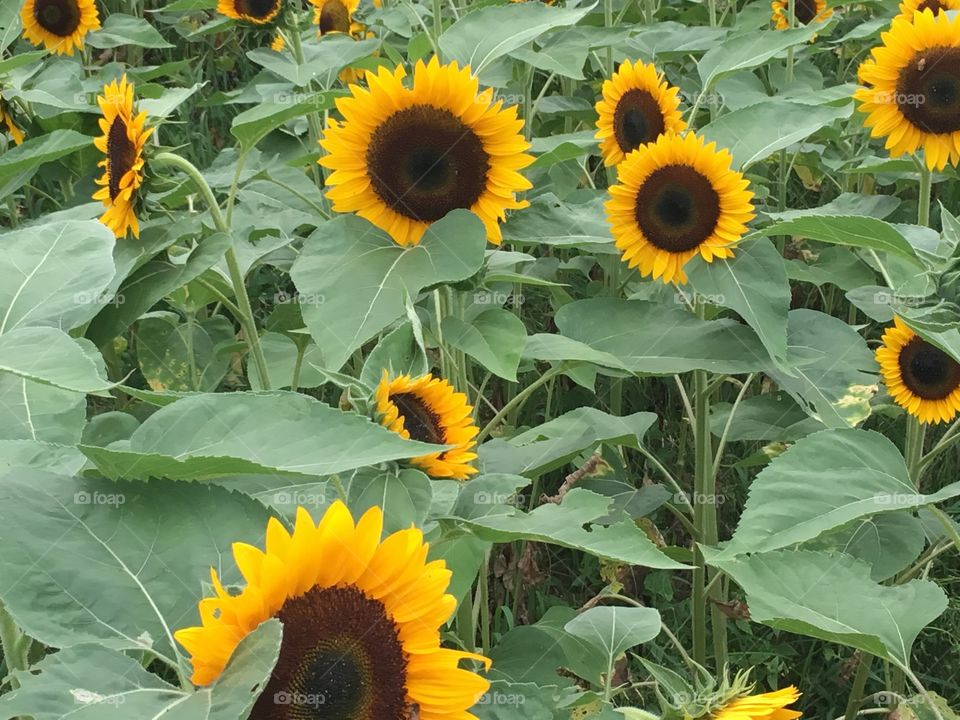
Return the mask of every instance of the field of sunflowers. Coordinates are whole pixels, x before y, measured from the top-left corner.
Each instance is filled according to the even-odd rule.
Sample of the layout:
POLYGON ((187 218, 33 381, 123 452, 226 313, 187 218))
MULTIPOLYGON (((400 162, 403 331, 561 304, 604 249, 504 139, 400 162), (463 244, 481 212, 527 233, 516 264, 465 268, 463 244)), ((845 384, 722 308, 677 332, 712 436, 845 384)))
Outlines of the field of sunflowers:
POLYGON ((0 720, 960 720, 960 39, 959 0, 0 0, 0 720))

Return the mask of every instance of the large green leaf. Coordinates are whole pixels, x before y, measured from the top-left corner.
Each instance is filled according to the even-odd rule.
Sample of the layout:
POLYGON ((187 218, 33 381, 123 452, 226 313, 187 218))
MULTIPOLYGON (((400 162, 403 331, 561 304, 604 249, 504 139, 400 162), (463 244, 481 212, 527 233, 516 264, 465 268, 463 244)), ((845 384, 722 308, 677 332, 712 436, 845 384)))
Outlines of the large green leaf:
POLYGON ((423 455, 436 450, 436 446, 406 440, 364 417, 336 409, 305 395, 280 391, 263 394, 251 393, 202 394, 189 396, 161 409, 151 416, 134 432, 126 448, 107 449, 84 446, 83 450, 109 477, 142 478, 161 476, 181 478, 212 478, 247 473, 291 473, 323 477, 377 463, 423 455))
POLYGON ((805 549, 825 550, 844 553, 864 561, 870 566, 872 579, 880 583, 893 577, 916 561, 925 547, 927 541, 923 522, 909 510, 860 518, 804 544, 805 549))
POLYGON ((499 308, 492 308, 482 312, 467 323, 453 316, 444 318, 443 329, 444 341, 454 348, 460 349, 496 375, 512 382, 516 382, 516 375, 527 334, 523 322, 512 312, 499 308))
POLYGON ((877 391, 877 368, 873 355, 862 336, 841 320, 817 311, 801 309, 790 311, 788 321, 789 368, 772 368, 768 371, 786 391, 813 417, 829 427, 849 427, 857 425, 870 415, 870 400, 877 391))
POLYGON ((537 3, 531 3, 486 7, 466 14, 443 33, 439 40, 440 49, 447 60, 457 61, 461 66, 469 65, 477 76, 495 60, 529 43, 552 28, 575 24, 597 5, 596 1, 582 7, 556 8, 537 3), (510 28, 510 33, 503 32, 504 28, 510 28))
MULTIPOLYGON (((661 614, 654 608, 601 606, 590 608, 566 624, 564 629, 570 634, 587 642, 599 650, 607 662, 602 669, 605 676, 611 677, 617 659, 624 653, 631 648, 654 639, 658 636, 661 630, 661 614)), ((599 675, 590 679, 598 686, 602 686, 602 679, 599 675)))
POLYGON ((909 667, 913 642, 924 627, 938 617, 947 608, 947 595, 932 581, 916 580, 894 587, 876 584, 870 577, 870 565, 846 555, 800 550, 780 550, 720 561, 707 557, 707 561, 730 575, 745 590, 752 620, 775 628, 857 648, 890 661, 904 668, 909 667))
POLYGON ((867 217, 816 214, 776 222, 764 229, 761 233, 768 237, 783 235, 790 235, 825 242, 891 253, 904 258, 919 267, 920 262, 914 249, 904 236, 892 225, 876 218, 867 217))
POLYGON ((716 142, 718 147, 728 149, 734 156, 734 167, 743 170, 778 151, 803 141, 811 135, 839 119, 848 118, 852 112, 852 105, 813 105, 775 98, 768 101, 726 113, 704 127, 701 132, 707 140, 716 142))
MULTIPOLYGON (((268 48, 259 48, 246 53, 249 59, 301 88, 305 87, 315 80, 324 89, 328 89, 336 82, 339 71, 346 66, 374 53, 380 43, 376 39, 358 41, 346 34, 330 33, 304 44, 304 63, 299 65, 291 53, 278 53, 268 48)), ((288 93, 286 98, 282 94, 278 99, 294 99, 292 93, 288 93)))
POLYGON ((602 442, 637 448, 643 436, 657 419, 653 413, 641 412, 621 417, 610 415, 594 408, 581 407, 543 424, 507 439, 494 439, 482 445, 479 452, 480 468, 486 473, 504 473, 536 477, 567 464, 578 454, 602 442))
POLYGON ((805 43, 823 28, 821 23, 812 23, 801 28, 779 31, 767 30, 735 35, 712 47, 704 55, 698 63, 697 68, 702 84, 705 89, 710 87, 718 80, 726 75, 759 66, 793 46, 805 43))
POLYGON ((160 33, 148 22, 144 19, 120 13, 110 13, 105 19, 100 30, 90 34, 86 41, 93 47, 100 49, 107 49, 125 46, 134 46, 158 49, 175 47, 166 41, 160 33))
POLYGON ((254 107, 237 115, 232 122, 231 132, 238 140, 245 151, 249 152, 268 134, 293 119, 307 114, 319 112, 333 107, 337 94, 332 92, 311 93, 277 96, 275 101, 261 103, 254 107))
POLYGON ((687 269, 691 289, 709 302, 733 309, 753 328, 776 363, 783 363, 787 354, 787 323, 791 294, 782 257, 769 240, 749 241, 737 247, 733 259, 720 259, 710 263, 703 262, 698 256, 687 269))
POLYGON ((105 302, 103 294, 115 274, 113 255, 115 240, 112 232, 97 221, 74 221, 70 220, 30 226, 0 236, 4 251, 0 257, 0 274, 5 280, 0 286, 0 334, 28 326, 51 326, 69 330, 87 321, 99 312, 105 302))
POLYGON ((102 376, 101 369, 75 340, 60 330, 46 327, 21 327, 0 336, 0 372, 7 372, 35 382, 81 393, 98 393, 109 389, 114 386, 102 376))
POLYGON ((137 360, 143 375, 151 389, 155 391, 215 391, 227 373, 230 357, 223 349, 235 342, 235 332, 232 323, 223 316, 212 317, 198 322, 177 323, 178 316, 171 314, 156 314, 138 323, 136 333, 137 360))
POLYGON ((27 440, 72 445, 80 441, 86 418, 86 398, 84 394, 66 390, 28 380, 9 373, 0 373, 0 438, 7 440, 27 440))
POLYGON ((0 474, 5 474, 13 468, 31 468, 47 471, 65 476, 71 476, 80 472, 86 462, 86 458, 74 447, 27 439, 11 440, 0 440, 0 474))
POLYGON ((590 299, 564 305, 557 313, 555 322, 563 335, 586 344, 595 350, 614 355, 625 368, 633 372, 656 374, 672 374, 704 369, 720 373, 745 373, 757 371, 767 364, 767 353, 752 329, 732 320, 703 321, 679 306, 666 306, 660 303, 609 299, 590 299))
POLYGON ((405 313, 405 298, 415 299, 423 288, 436 284, 463 280, 475 274, 482 266, 487 234, 479 218, 465 210, 457 210, 432 225, 419 245, 403 248, 364 220, 353 216, 342 216, 323 224, 311 235, 290 273, 299 291, 304 320, 321 350, 327 370, 339 370, 354 351, 405 313))
POLYGON ((93 139, 74 130, 58 129, 48 134, 26 140, 23 144, 15 147, 0 155, 0 199, 22 187, 41 165, 54 161, 85 148, 92 147, 93 139))
POLYGON ((513 506, 501 506, 501 511, 461 521, 483 539, 500 543, 525 540, 555 544, 582 551, 606 560, 663 569, 682 569, 688 567, 673 560, 658 549, 632 519, 625 519, 611 525, 600 525, 595 523, 608 517, 612 499, 581 488, 575 488, 568 493, 561 504, 546 503, 527 514, 513 506))
POLYGON ((504 240, 508 242, 536 245, 545 244, 561 247, 575 247, 596 253, 617 254, 603 207, 606 197, 599 195, 586 202, 574 203, 561 201, 548 192, 532 201, 530 207, 516 212, 504 227, 504 240))
MULTIPOLYGON (((232 566, 223 556, 236 539, 258 543, 265 530, 267 513, 261 503, 217 486, 188 483, 113 483, 106 481, 71 481, 34 471, 14 471, 0 481, 0 596, 12 615, 30 636, 57 649, 95 641, 114 648, 147 648, 175 667, 182 656, 172 637, 176 628, 195 623, 196 607, 210 567, 232 566)), ((227 567, 225 583, 237 582, 238 574, 227 567)))

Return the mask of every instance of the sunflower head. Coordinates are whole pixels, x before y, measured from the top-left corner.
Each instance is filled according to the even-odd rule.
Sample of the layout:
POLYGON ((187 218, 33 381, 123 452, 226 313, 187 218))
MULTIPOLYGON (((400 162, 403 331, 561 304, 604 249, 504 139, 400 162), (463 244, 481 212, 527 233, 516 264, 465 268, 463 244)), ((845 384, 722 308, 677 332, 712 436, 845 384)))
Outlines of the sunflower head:
POLYGON ((747 230, 746 225, 754 216, 751 193, 747 179, 731 168, 732 157, 727 150, 717 150, 714 143, 706 144, 702 138, 690 133, 685 135, 667 134, 629 154, 618 167, 618 182, 610 188, 611 197, 605 205, 616 245, 631 268, 638 268, 642 275, 660 279, 665 283, 687 281, 683 267, 697 253, 706 261, 733 256, 733 248, 747 230))
POLYGON ((354 26, 353 15, 359 7, 361 0, 310 0, 314 7, 314 23, 320 36, 332 33, 351 33, 354 26))
POLYGON ((472 422, 472 409, 465 394, 456 392, 449 382, 429 375, 414 378, 404 375, 391 378, 385 371, 376 391, 376 409, 382 425, 405 438, 427 443, 454 446, 448 450, 414 458, 410 461, 433 477, 463 480, 478 472, 470 463, 478 456, 472 451, 479 430, 472 422))
POLYGON ((279 657, 265 689, 249 716, 250 720, 292 720, 321 717, 331 720, 409 720, 417 710, 420 717, 476 719, 467 711, 490 687, 486 679, 459 667, 463 660, 479 661, 489 668, 489 660, 481 656, 440 648, 440 629, 454 612, 456 600, 446 592, 451 576, 443 560, 427 562, 428 546, 417 528, 400 531, 381 540, 384 518, 379 508, 373 507, 355 523, 350 511, 339 501, 328 509, 317 526, 305 509, 299 508, 292 534, 275 517, 268 521, 265 550, 242 543, 233 544, 234 559, 247 584, 237 595, 226 591, 215 570, 210 570, 214 594, 199 603, 201 625, 177 631, 175 638, 192 656, 194 684, 207 685, 219 677, 241 640, 267 619, 278 617, 285 627, 279 657))
POLYGON ((902 16, 894 20, 889 31, 882 34, 883 44, 872 51, 872 56, 860 66, 858 74, 862 86, 854 94, 872 137, 886 137, 885 147, 894 158, 913 153, 923 148, 927 168, 941 170, 949 163, 956 165, 960 162, 960 15, 953 18, 942 12, 937 15, 929 9, 916 13, 909 19, 902 16))
POLYGON ((99 122, 103 135, 94 140, 95 145, 105 157, 99 164, 104 169, 104 173, 97 183, 101 188, 92 198, 102 201, 106 209, 100 221, 112 230, 117 238, 125 238, 129 231, 139 238, 139 224, 136 213, 136 207, 138 192, 143 183, 144 156, 143 152, 146 141, 153 132, 153 128, 145 128, 146 111, 134 116, 134 87, 125 76, 119 81, 115 81, 105 86, 103 95, 97 98, 103 115, 99 122))
POLYGON ((343 120, 329 124, 320 143, 326 152, 319 162, 333 171, 328 178, 328 195, 336 212, 355 212, 390 234, 396 243, 405 246, 418 244, 429 226, 457 208, 470 209, 485 223, 488 239, 497 245, 503 240, 499 225, 506 217, 506 210, 526 207, 528 203, 516 199, 516 193, 532 186, 518 171, 533 162, 515 107, 503 108, 500 100, 494 101, 491 89, 481 92, 468 66, 461 69, 456 63, 441 65, 435 56, 429 63, 417 62, 411 87, 404 85, 405 70, 398 66, 393 72, 384 67, 366 74, 368 88, 350 85, 351 96, 336 100, 343 120))
POLYGON ((787 708, 801 697, 799 692, 793 685, 773 692, 754 695, 747 694, 733 699, 715 711, 710 716, 711 720, 794 720, 801 717, 802 713, 787 708))
POLYGON ((680 114, 679 107, 678 88, 670 86, 652 64, 625 61, 611 77, 603 83, 602 90, 603 99, 595 105, 599 115, 596 137, 601 140, 601 150, 606 166, 618 165, 629 153, 643 145, 654 141, 663 133, 684 131, 687 127, 680 114))
POLYGON ((960 9, 960 0, 904 0, 899 7, 900 13, 898 17, 910 21, 916 12, 922 12, 928 9, 935 14, 960 9))
POLYGON ((22 144, 25 138, 25 134, 17 125, 12 115, 10 108, 4 99, 0 95, 0 120, 7 129, 14 142, 18 145, 22 144))
POLYGON ((20 13, 25 39, 37 46, 43 46, 51 53, 73 55, 75 50, 82 48, 85 36, 91 31, 97 30, 101 27, 98 12, 94 0, 25 0, 20 13))
POLYGON ((889 393, 895 402, 923 423, 935 424, 952 421, 960 410, 960 363, 939 348, 923 339, 907 326, 899 317, 895 317, 893 326, 886 329, 882 338, 882 344, 876 352, 876 358, 889 393))
POLYGON ((281 0, 218 0, 217 11, 223 15, 235 20, 239 20, 259 25, 264 25, 273 21, 281 11, 281 0))
MULTIPOLYGON (((805 26, 817 22, 822 22, 832 17, 834 12, 832 8, 828 7, 826 0, 792 0, 794 4, 795 25, 805 26)), ((785 30, 791 28, 790 15, 790 0, 775 0, 771 3, 772 11, 772 19, 777 30, 785 30)))

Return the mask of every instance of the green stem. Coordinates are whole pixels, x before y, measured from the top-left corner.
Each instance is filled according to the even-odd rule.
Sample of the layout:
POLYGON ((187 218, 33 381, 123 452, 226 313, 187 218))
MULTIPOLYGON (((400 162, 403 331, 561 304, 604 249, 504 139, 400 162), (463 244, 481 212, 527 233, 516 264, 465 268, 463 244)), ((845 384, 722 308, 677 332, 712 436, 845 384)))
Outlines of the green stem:
POLYGON ((12 687, 19 687, 19 682, 11 675, 16 671, 26 671, 28 667, 28 658, 29 642, 25 642, 27 639, 4 605, 0 604, 0 644, 3 650, 3 655, 12 687))
MULTIPOLYGON (((604 24, 605 28, 609 29, 614 27, 613 0, 604 0, 604 24)), ((608 46, 606 50, 606 63, 607 77, 611 77, 614 71, 613 46, 608 46)))
POLYGON ((920 170, 919 199, 918 204, 918 224, 926 227, 930 227, 932 186, 932 173, 925 165, 921 165, 920 170))
POLYGON ((926 426, 912 415, 908 415, 907 420, 905 447, 905 457, 910 477, 915 486, 919 488, 926 426))
POLYGON ((480 572, 478 592, 479 590, 480 616, 481 654, 488 657, 491 647, 491 625, 490 608, 489 585, 490 561, 490 550, 488 549, 482 566, 480 572))
POLYGON ((471 594, 468 590, 458 608, 456 616, 457 635, 468 652, 476 652, 476 633, 473 618, 473 604, 471 594))
POLYGON ((442 0, 433 0, 433 14, 434 36, 435 48, 438 59, 442 62, 439 39, 443 33, 443 25, 442 0))
POLYGON ((258 331, 247 291, 245 281, 233 243, 231 230, 222 213, 216 197, 200 171, 191 163, 178 155, 166 152, 155 155, 151 162, 154 167, 165 165, 178 169, 191 179, 207 205, 216 228, 231 237, 231 244, 225 255, 227 265, 240 313, 238 319, 243 329, 257 368, 262 389, 267 390, 271 388, 267 365, 263 352, 258 331))
MULTIPOLYGON (((695 424, 695 471, 693 504, 694 512, 694 524, 700 542, 711 544, 709 532, 708 505, 705 501, 708 493, 708 481, 704 459, 708 446, 707 440, 709 431, 708 422, 709 402, 706 390, 707 380, 706 371, 699 370, 694 372, 694 396, 693 400, 695 424)), ((693 628, 693 658, 700 665, 706 665, 707 605, 706 590, 706 569, 705 560, 699 546, 695 544, 694 559, 692 608, 693 628)))
POLYGON ((863 697, 866 684, 869 677, 873 659, 873 655, 860 655, 857 669, 848 699, 844 720, 854 720, 863 701, 863 697))
POLYGON ((477 446, 481 445, 486 438, 496 429, 505 417, 517 407, 521 405, 538 389, 555 377, 569 369, 567 365, 561 364, 552 368, 518 394, 499 411, 481 431, 475 441, 477 446))

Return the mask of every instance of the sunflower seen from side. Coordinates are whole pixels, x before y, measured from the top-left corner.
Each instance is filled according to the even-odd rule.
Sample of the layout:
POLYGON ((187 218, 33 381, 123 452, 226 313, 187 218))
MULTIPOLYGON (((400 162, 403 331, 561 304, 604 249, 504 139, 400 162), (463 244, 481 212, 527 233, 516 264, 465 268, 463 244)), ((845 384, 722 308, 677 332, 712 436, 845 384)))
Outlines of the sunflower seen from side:
POLYGON ((711 720, 794 720, 801 717, 802 713, 787 708, 800 698, 800 693, 795 687, 791 686, 773 692, 756 695, 747 695, 731 701, 710 715, 711 720))
MULTIPOLYGON (((795 25, 804 26, 825 21, 831 18, 834 13, 833 9, 827 6, 826 0, 792 0, 794 4, 795 25)), ((775 0, 771 3, 772 13, 772 19, 776 30, 785 30, 791 28, 790 17, 790 0, 775 0)))
POLYGON ((25 138, 25 133, 16 123, 10 111, 9 105, 0 95, 0 120, 7 129, 15 144, 19 145, 23 143, 25 138))
POLYGON ((876 358, 889 393, 895 402, 922 423, 933 424, 952 421, 960 411, 960 364, 944 351, 923 339, 907 326, 899 317, 895 317, 893 326, 887 328, 882 337, 882 344, 876 352, 876 358))
POLYGON ((473 424, 472 415, 473 408, 469 405, 465 394, 457 392, 448 381, 427 374, 417 378, 404 375, 391 377, 385 372, 376 390, 376 410, 382 425, 405 438, 427 443, 454 446, 446 451, 412 458, 411 463, 419 467, 432 477, 465 480, 478 471, 470 464, 477 456, 473 450, 479 429, 473 424))
POLYGON ((281 0, 218 0, 217 11, 221 14, 229 18, 258 25, 264 25, 273 21, 281 11, 281 0))
POLYGON ((74 51, 82 48, 86 35, 92 31, 99 30, 101 26, 98 12, 94 0, 25 0, 20 13, 24 38, 36 46, 43 46, 47 51, 60 55, 73 55, 74 51))
POLYGON ((653 64, 625 61, 602 86, 602 100, 595 105, 599 116, 596 136, 601 142, 601 152, 606 166, 616 165, 623 161, 626 155, 643 145, 655 141, 661 134, 684 131, 687 127, 679 111, 679 89, 669 85, 653 64))
POLYGON ((144 146, 154 129, 145 127, 147 115, 145 111, 134 116, 134 87, 124 75, 121 80, 112 82, 104 87, 104 93, 97 99, 103 115, 99 122, 103 135, 93 140, 96 147, 105 157, 98 165, 105 169, 102 177, 96 181, 101 189, 93 195, 93 199, 102 201, 106 210, 99 220, 112 230, 117 238, 125 238, 131 231, 135 237, 139 237, 139 223, 136 212, 139 190, 143 183, 144 158, 143 154, 144 146))
POLYGON ((886 137, 885 146, 893 158, 914 154, 922 148, 927 169, 943 170, 949 162, 956 166, 960 160, 960 16, 952 18, 943 13, 936 15, 928 9, 908 19, 901 17, 894 20, 889 31, 881 33, 883 44, 872 51, 872 57, 862 63, 858 73, 861 86, 854 94, 860 112, 866 115, 864 122, 874 138, 886 137))
POLYGON ((417 61, 410 88, 404 84, 405 71, 401 66, 392 71, 381 66, 376 73, 366 72, 367 87, 350 85, 351 96, 337 99, 337 108, 344 119, 329 124, 320 143, 326 152, 319 162, 331 170, 328 195, 336 212, 355 212, 389 234, 401 246, 418 245, 430 225, 456 209, 471 209, 484 223, 489 241, 498 245, 502 242, 500 223, 506 219, 506 210, 527 207, 528 203, 517 199, 515 194, 532 186, 519 172, 533 162, 515 107, 504 108, 502 100, 494 100, 492 90, 481 91, 469 67, 460 68, 456 62, 442 66, 435 57, 428 63, 417 61))
POLYGON ((377 506, 368 511, 356 522, 347 507, 338 501, 329 508, 316 526, 306 509, 298 508, 292 534, 274 517, 267 524, 265 550, 243 543, 233 544, 233 555, 246 584, 237 595, 227 592, 214 569, 210 569, 214 596, 199 601, 200 626, 178 630, 174 637, 191 654, 194 684, 204 686, 218 679, 243 638, 269 618, 279 618, 284 628, 279 657, 267 684, 249 716, 250 720, 295 720, 322 717, 332 720, 443 720, 476 718, 468 711, 490 687, 484 678, 459 666, 465 659, 491 665, 485 657, 440 647, 440 629, 454 613, 457 601, 446 592, 452 575, 442 560, 426 561, 429 547, 417 528, 399 531, 382 539, 383 513, 377 506))
POLYGON ((354 28, 353 16, 359 8, 360 0, 311 0, 314 10, 314 23, 320 36, 332 33, 342 33, 349 34, 354 28))
POLYGON ((683 268, 698 253, 707 263, 716 258, 733 258, 733 248, 747 230, 746 224, 755 217, 749 184, 742 174, 731 168, 732 156, 727 150, 721 150, 692 133, 662 135, 655 141, 629 154, 618 167, 618 181, 611 188, 606 208, 614 239, 625 263, 643 274, 667 282, 685 283, 687 278, 683 268))
POLYGON ((916 12, 922 12, 926 10, 930 10, 935 14, 947 11, 960 10, 960 0, 904 0, 899 7, 900 13, 899 17, 908 21, 912 20, 913 16, 916 12))

